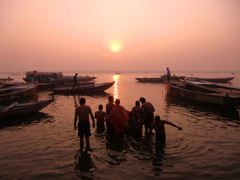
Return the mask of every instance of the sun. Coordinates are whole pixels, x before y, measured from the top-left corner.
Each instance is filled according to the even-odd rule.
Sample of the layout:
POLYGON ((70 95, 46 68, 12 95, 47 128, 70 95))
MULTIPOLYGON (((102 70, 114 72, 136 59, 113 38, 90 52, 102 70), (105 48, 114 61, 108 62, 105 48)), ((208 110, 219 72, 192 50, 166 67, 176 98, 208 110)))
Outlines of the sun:
POLYGON ((111 51, 114 52, 119 52, 121 49, 121 45, 118 43, 112 43, 110 46, 111 51))
POLYGON ((115 51, 113 52, 119 51, 119 47, 117 46, 113 46, 112 50, 115 51))

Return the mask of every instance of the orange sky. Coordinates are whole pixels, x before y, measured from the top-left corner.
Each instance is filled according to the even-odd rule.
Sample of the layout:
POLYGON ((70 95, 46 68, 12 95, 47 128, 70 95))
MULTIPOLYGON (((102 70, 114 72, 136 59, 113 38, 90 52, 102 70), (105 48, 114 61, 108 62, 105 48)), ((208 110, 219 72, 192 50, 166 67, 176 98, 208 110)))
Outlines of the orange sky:
POLYGON ((167 66, 173 71, 240 71, 240 0, 234 0, 120 0, 33 0, 1 0, 0 5, 0 57, 1 61, 0 72, 37 70, 42 71, 114 71, 164 71, 167 66))

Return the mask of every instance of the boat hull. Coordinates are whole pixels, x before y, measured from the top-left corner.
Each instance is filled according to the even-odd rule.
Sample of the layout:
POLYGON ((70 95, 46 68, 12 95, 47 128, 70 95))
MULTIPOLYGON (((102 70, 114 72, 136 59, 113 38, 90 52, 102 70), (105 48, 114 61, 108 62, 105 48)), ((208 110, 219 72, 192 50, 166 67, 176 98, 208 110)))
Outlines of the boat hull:
POLYGON ((54 88, 53 91, 55 94, 81 94, 98 93, 103 92, 111 87, 115 82, 114 80, 113 82, 97 84, 88 85, 84 86, 76 87, 77 88, 72 88, 72 86, 70 87, 54 88))
POLYGON ((34 103, 28 103, 28 104, 24 106, 20 106, 6 111, 0 112, 0 120, 13 117, 22 116, 27 114, 34 113, 39 111, 50 104, 53 100, 54 99, 49 99, 51 100, 46 100, 38 101, 34 103))
POLYGON ((222 83, 217 83, 205 81, 188 81, 186 82, 194 85, 199 85, 212 88, 218 91, 224 92, 225 93, 239 95, 240 97, 240 87, 235 87, 230 85, 226 85, 222 83))
POLYGON ((225 106, 239 106, 240 104, 240 97, 236 96, 231 94, 218 92, 212 89, 200 89, 196 87, 190 86, 188 84, 184 83, 168 83, 167 85, 166 83, 167 89, 167 94, 172 96, 181 98, 186 99, 192 101, 208 104, 211 104, 225 106))
POLYGON ((196 77, 193 77, 189 78, 185 78, 188 80, 189 79, 191 81, 205 81, 217 83, 226 83, 234 79, 234 77, 230 77, 220 78, 202 78, 196 77))
MULTIPOLYGON (((22 79, 26 82, 32 82, 37 81, 39 83, 49 83, 51 84, 53 79, 57 84, 65 84, 67 82, 73 82, 73 76, 63 76, 63 73, 61 72, 44 72, 32 71, 28 71, 30 72, 26 72, 26 77, 25 77, 22 79)), ((88 76, 78 76, 77 78, 79 82, 83 82, 92 81, 96 79, 97 77, 86 75, 88 76)))
POLYGON ((164 78, 149 78, 145 77, 147 78, 134 78, 140 82, 147 83, 163 83, 164 82, 164 78))
POLYGON ((15 86, 14 86, 6 88, 2 88, 0 91, 0 103, 10 102, 13 101, 24 98, 36 95, 38 90, 38 84, 32 83, 23 85, 15 86))

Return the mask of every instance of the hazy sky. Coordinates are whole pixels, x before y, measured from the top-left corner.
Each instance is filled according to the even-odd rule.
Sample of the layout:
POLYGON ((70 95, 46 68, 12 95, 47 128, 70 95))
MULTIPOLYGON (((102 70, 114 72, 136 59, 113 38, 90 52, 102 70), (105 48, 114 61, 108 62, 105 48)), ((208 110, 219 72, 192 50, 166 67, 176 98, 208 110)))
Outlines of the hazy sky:
POLYGON ((240 71, 240 0, 234 0, 0 0, 0 57, 1 63, 0 72, 37 70, 42 71, 114 71, 164 71, 168 66, 173 71, 187 71, 191 70, 204 71, 240 71))

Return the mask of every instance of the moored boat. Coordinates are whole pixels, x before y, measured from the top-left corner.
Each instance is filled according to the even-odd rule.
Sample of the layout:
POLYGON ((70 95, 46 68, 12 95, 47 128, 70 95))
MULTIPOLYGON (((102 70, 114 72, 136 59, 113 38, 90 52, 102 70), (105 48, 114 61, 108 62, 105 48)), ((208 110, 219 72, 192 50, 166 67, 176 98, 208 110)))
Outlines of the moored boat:
POLYGON ((137 81, 147 83, 163 83, 165 79, 161 77, 145 77, 143 78, 135 78, 137 81))
POLYGON ((72 86, 66 87, 54 88, 53 91, 54 93, 61 94, 81 94, 96 93, 103 92, 111 87, 116 82, 114 81, 112 82, 108 82, 96 84, 86 85, 81 86, 73 88, 72 86))
POLYGON ((229 85, 218 83, 211 82, 205 81, 186 81, 189 83, 195 85, 199 85, 207 87, 214 88, 216 90, 221 91, 225 93, 229 93, 230 95, 230 93, 240 95, 240 87, 236 87, 229 85))
MULTIPOLYGON (((83 82, 92 81, 96 79, 98 77, 93 76, 89 76, 88 75, 84 76, 77 76, 78 83, 79 82, 83 82)), ((61 80, 61 82, 65 82, 64 83, 68 82, 72 82, 73 84, 73 76, 63 76, 61 80)))
POLYGON ((216 78, 207 78, 193 77, 185 77, 186 80, 195 81, 205 81, 219 83, 226 83, 234 79, 234 77, 230 77, 216 78))
MULTIPOLYGON (((26 77, 22 79, 26 82, 32 82, 37 81, 39 83, 50 83, 50 85, 53 81, 58 84, 64 84, 68 82, 73 82, 73 76, 66 76, 61 72, 47 72, 31 71, 27 71, 26 73, 26 77)), ((95 80, 98 77, 93 76, 89 76, 87 75, 85 76, 77 76, 77 80, 80 82, 91 81, 95 80)))
MULTIPOLYGON (((64 84, 54 83, 55 84, 47 83, 38 83, 38 86, 39 90, 43 90, 50 89, 58 87, 68 87, 73 86, 73 82, 65 82, 64 84)), ((87 85, 91 85, 95 83, 95 81, 85 81, 81 82, 77 82, 79 83, 79 86, 87 85)))
MULTIPOLYGON (((185 76, 176 76, 175 74, 171 76, 170 77, 170 81, 178 81, 186 79, 185 78, 185 76)), ((163 78, 166 82, 167 80, 167 75, 165 74, 160 76, 162 77, 160 78, 163 78)))
POLYGON ((200 85, 193 85, 189 83, 181 82, 176 82, 172 83, 168 83, 166 84, 167 88, 167 93, 168 95, 186 99, 189 100, 202 103, 218 105, 225 106, 239 106, 240 104, 240 96, 235 94, 222 92, 212 88, 208 88, 200 85))
POLYGON ((34 113, 39 111, 50 104, 53 100, 54 99, 49 99, 51 100, 44 100, 31 102, 25 103, 19 103, 15 102, 8 106, 1 106, 0 109, 0 120, 8 118, 22 116, 27 114, 34 113))
POLYGON ((0 78, 0 81, 13 81, 14 79, 8 76, 7 78, 0 78))
POLYGON ((12 101, 19 99, 28 97, 36 95, 38 88, 37 90, 38 84, 36 83, 29 83, 21 85, 20 85, 8 87, 6 88, 1 88, 0 91, 0 103, 2 103, 12 101))
MULTIPOLYGON (((134 78, 140 82, 151 83, 162 83, 167 81, 167 77, 166 74, 164 74, 159 77, 150 77, 136 78, 134 78)), ((170 81, 179 81, 184 79, 186 77, 184 76, 176 76, 174 73, 174 75, 170 77, 170 81)))
POLYGON ((37 81, 39 83, 50 83, 54 80, 55 81, 60 81, 63 77, 63 76, 62 72, 40 72, 33 70, 35 71, 27 71, 26 73, 26 77, 22 79, 26 82, 32 82, 37 81))

